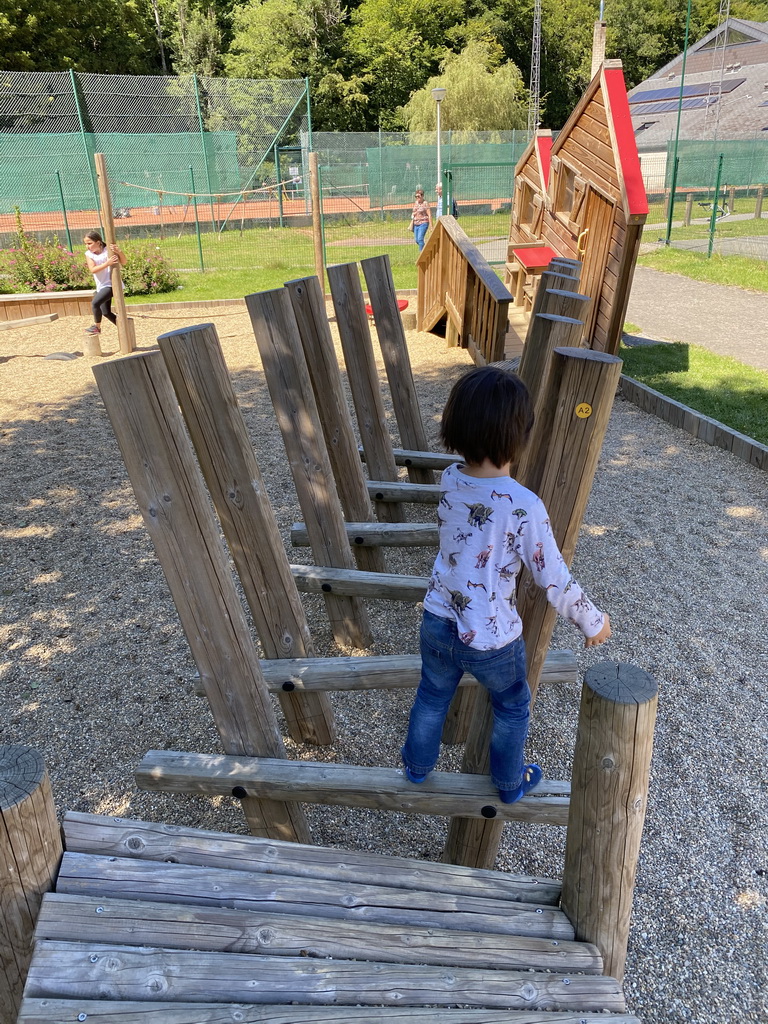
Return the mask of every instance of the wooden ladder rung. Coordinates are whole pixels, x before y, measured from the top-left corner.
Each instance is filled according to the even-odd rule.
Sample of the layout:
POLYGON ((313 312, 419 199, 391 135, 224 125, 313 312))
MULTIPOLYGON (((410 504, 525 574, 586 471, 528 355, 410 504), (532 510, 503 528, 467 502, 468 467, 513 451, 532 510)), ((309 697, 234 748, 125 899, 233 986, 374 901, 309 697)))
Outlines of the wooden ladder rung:
POLYGON ((424 598, 429 580, 425 577, 410 576, 359 570, 297 564, 291 564, 290 569, 298 590, 305 593, 334 593, 340 596, 357 596, 379 599, 410 601, 419 601, 424 598))
MULTIPOLYGON (((438 546, 438 526, 427 523, 401 523, 345 522, 344 527, 351 547, 368 546, 438 546)), ((306 525, 300 522, 292 524, 291 533, 291 544, 296 547, 310 547, 309 535, 306 525)))

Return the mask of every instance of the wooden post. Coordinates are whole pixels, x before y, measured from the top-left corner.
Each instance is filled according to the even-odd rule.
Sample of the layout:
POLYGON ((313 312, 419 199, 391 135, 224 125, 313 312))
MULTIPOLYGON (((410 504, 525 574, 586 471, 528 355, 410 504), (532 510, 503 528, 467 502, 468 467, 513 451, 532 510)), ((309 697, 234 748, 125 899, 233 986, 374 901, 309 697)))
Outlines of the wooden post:
MULTIPOLYGON (((344 515, 348 522, 375 522, 348 404, 345 396, 321 286, 317 276, 288 282, 285 286, 291 301, 331 465, 344 515)), ((387 572, 385 555, 381 548, 355 547, 354 554, 358 569, 371 572, 387 572)))
MULTIPOLYGON (((126 354, 134 351, 136 346, 133 320, 127 317, 120 266, 111 266, 111 278, 120 352, 126 354)), ((99 193, 102 222, 104 229, 107 248, 116 242, 113 218, 112 203, 105 158, 103 154, 97 152, 94 157, 99 193)))
MULTIPOLYGON (((527 386, 534 402, 545 382, 552 353, 557 346, 576 347, 578 344, 585 321, 574 316, 560 315, 553 313, 539 313, 531 322, 518 369, 518 374, 527 386)), ((561 308, 569 308, 575 311, 589 303, 589 298, 577 292, 562 292, 561 308)))
POLYGON ((49 780, 41 754, 29 746, 0 745, 0 1020, 8 1024, 16 1020, 32 952, 34 929, 43 895, 53 889, 62 851, 62 843, 49 780))
MULTIPOLYGON (((225 753, 281 757, 286 756, 272 704, 220 536, 161 352, 152 352, 96 365, 93 371, 112 424, 144 522, 152 540, 198 668, 225 753)), ((240 801, 253 834, 305 843, 310 838, 303 812, 293 803, 247 798, 240 801)))
POLYGON ((765 185, 761 185, 757 187, 756 196, 756 201, 754 217, 756 219, 761 219, 763 202, 765 191, 765 185))
POLYGON ((542 308, 547 290, 554 289, 560 291, 569 291, 578 292, 579 277, 573 273, 571 269, 549 269, 543 271, 531 310, 531 321, 542 308))
MULTIPOLYGON (((384 255, 361 260, 361 265, 365 278, 377 333, 385 367, 395 415, 397 421, 402 447, 415 450, 428 451, 428 444, 419 404, 404 330, 397 304, 397 298, 388 255, 384 255)), ((435 481, 432 470, 411 466, 407 468, 410 482, 431 484, 435 481)))
MULTIPOLYGON (((614 356, 588 349, 559 348, 554 351, 545 390, 537 404, 536 422, 516 475, 521 483, 539 495, 547 508, 552 530, 567 565, 571 563, 608 422, 623 361, 614 356)), ((533 705, 556 616, 545 596, 524 568, 518 583, 517 607, 523 622, 530 687, 533 705)), ((499 824, 456 818, 450 824, 444 860, 482 868, 494 865, 501 833, 499 824)), ((464 755, 462 772, 483 773, 488 772, 488 745, 492 723, 492 713, 486 690, 478 690, 477 704, 464 755)))
MULTIPOLYGON (((309 535, 315 564, 354 570, 354 561, 346 535, 340 502, 324 438, 296 321, 288 292, 282 288, 248 295, 245 299, 276 415, 284 441, 295 486, 309 535)), ((364 603, 360 598, 339 596, 328 583, 324 588, 326 607, 334 635, 338 643, 359 649, 371 644, 370 624, 364 603)))
POLYGON ((595 943, 603 957, 605 975, 623 980, 633 893, 642 831, 647 806, 649 774, 658 696, 656 680, 640 669, 626 664, 603 662, 585 672, 574 757, 561 905, 574 927, 576 940, 595 943))
MULTIPOLYGON (((203 324, 159 335, 158 342, 236 567, 266 659, 313 656, 314 652, 309 628, 261 473, 231 382, 214 324, 203 324)), ((334 738, 333 715, 328 699, 305 699, 309 696, 291 692, 278 694, 290 735, 299 743, 331 744, 334 738)))
POLYGON ((735 202, 736 190, 734 186, 730 186, 728 190, 728 210, 729 214, 733 214, 735 211, 735 202))
MULTIPOLYGON (((398 474, 386 420, 380 385, 357 264, 353 263, 330 266, 327 271, 347 372, 368 472, 372 480, 397 481, 398 474)), ((376 511, 380 520, 388 522, 403 522, 405 518, 401 504, 376 502, 376 511)))
POLYGON ((577 259, 557 256, 551 259, 548 270, 569 273, 579 279, 582 267, 582 262, 577 259))
POLYGON ((324 293, 325 287, 325 279, 324 256, 322 222, 322 202, 319 175, 318 155, 314 151, 309 153, 310 191, 312 214, 312 225, 315 271, 324 293))
POLYGON ((684 226, 690 226, 692 218, 692 209, 694 200, 694 196, 692 192, 689 192, 686 197, 686 201, 684 219, 684 226))

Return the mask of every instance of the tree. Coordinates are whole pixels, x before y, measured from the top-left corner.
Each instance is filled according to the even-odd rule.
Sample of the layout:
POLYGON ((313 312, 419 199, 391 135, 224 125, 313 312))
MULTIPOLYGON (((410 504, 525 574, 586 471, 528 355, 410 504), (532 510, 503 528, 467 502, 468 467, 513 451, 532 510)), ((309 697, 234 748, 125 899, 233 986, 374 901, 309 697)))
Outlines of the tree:
POLYGON ((498 44, 487 39, 471 41, 460 54, 448 53, 441 64, 441 74, 430 79, 423 88, 415 92, 402 110, 403 120, 411 131, 436 129, 436 105, 430 93, 434 87, 446 88, 446 96, 442 103, 441 124, 444 130, 506 130, 526 127, 528 95, 518 68, 510 61, 503 62, 503 52, 498 44))
POLYGON ((190 8, 187 0, 178 0, 178 19, 169 39, 173 53, 173 67, 177 74, 195 73, 204 76, 213 76, 219 73, 223 66, 222 43, 222 34, 213 8, 190 8))

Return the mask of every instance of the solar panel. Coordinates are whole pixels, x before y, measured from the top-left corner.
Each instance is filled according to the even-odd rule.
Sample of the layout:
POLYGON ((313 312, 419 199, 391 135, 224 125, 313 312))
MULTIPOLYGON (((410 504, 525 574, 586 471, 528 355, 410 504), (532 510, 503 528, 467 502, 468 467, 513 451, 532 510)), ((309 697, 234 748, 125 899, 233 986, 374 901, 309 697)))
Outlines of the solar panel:
MULTIPOLYGON (((640 107, 631 111, 632 115, 636 117, 644 117, 648 114, 654 114, 674 111, 678 109, 679 101, 675 100, 668 100, 661 102, 644 104, 640 107)), ((682 100, 682 109, 701 109, 711 105, 707 97, 694 97, 682 100)), ((716 97, 712 97, 712 103, 716 102, 716 97)))
MULTIPOLYGON (((720 82, 709 82, 697 84, 691 84, 683 86, 683 97, 707 96, 711 90, 713 94, 730 92, 745 82, 747 78, 728 78, 720 82)), ((628 99, 631 105, 653 101, 658 101, 674 99, 678 99, 680 95, 680 86, 648 90, 636 94, 628 99)))

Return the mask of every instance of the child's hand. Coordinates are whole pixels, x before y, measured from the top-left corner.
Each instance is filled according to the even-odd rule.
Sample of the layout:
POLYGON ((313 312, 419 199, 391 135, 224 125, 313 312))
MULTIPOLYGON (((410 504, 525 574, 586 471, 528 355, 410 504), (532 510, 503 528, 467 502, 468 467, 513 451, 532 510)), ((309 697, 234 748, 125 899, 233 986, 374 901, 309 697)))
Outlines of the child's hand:
POLYGON ((592 637, 585 638, 585 647, 599 646, 611 637, 610 619, 607 613, 604 616, 604 623, 602 628, 599 633, 592 637))

